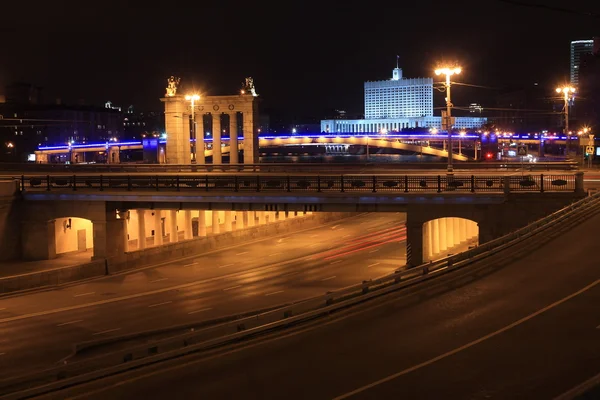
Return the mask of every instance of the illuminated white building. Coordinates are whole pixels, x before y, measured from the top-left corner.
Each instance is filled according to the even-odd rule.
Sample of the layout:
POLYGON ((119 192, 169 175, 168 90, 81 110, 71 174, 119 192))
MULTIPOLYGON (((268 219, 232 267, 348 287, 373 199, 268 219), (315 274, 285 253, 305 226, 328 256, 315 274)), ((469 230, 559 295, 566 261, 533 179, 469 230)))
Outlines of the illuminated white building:
POLYGON ((594 46, 594 39, 588 40, 581 40, 571 41, 570 46, 570 80, 572 85, 577 87, 579 83, 579 70, 581 63, 581 56, 588 54, 592 54, 594 46))
MULTIPOLYGON (((406 128, 432 128, 441 129, 441 116, 433 116, 433 78, 421 78, 411 79, 403 78, 401 70, 398 66, 394 68, 391 80, 368 82, 364 82, 364 97, 365 119, 355 120, 348 120, 334 119, 321 121, 321 132, 368 133, 379 132, 383 130, 391 131, 400 131, 406 128)), ((459 129, 466 129, 477 128, 486 123, 487 118, 467 117, 456 117, 454 128, 459 129)))

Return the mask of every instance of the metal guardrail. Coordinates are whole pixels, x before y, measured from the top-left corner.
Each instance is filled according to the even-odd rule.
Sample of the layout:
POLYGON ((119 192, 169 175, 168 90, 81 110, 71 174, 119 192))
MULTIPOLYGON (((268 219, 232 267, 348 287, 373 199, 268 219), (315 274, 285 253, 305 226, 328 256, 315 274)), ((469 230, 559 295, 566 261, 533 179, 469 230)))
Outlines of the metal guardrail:
POLYGON ((1 399, 15 399, 42 394, 65 387, 96 379, 150 363, 170 359, 190 353, 211 349, 257 335, 312 319, 363 302, 368 299, 407 287, 468 265, 493 255, 512 246, 523 243, 523 240, 554 226, 563 227, 563 221, 587 212, 594 207, 600 209, 600 193, 585 198, 516 231, 467 251, 407 270, 400 270, 377 279, 371 280, 292 304, 278 309, 177 336, 163 339, 149 343, 44 370, 39 372, 11 379, 0 381, 0 388, 6 395, 1 399))
MULTIPOLYGON (((400 163, 283 163, 264 162, 256 164, 143 164, 130 163, 110 164, 47 164, 25 163, 0 163, 0 171, 32 172, 69 173, 104 173, 129 172, 133 173, 196 172, 226 171, 239 172, 261 172, 322 171, 333 171, 391 170, 393 171, 411 169, 434 170, 446 170, 448 164, 434 162, 400 163)), ((511 170, 544 171, 557 170, 574 171, 578 170, 578 162, 564 161, 528 163, 506 162, 489 162, 463 162, 454 164, 454 170, 511 170)))
POLYGON ((172 175, 128 176, 110 174, 95 176, 75 175, 69 176, 51 175, 29 176, 21 175, 21 191, 39 190, 46 191, 70 190, 75 191, 132 191, 243 192, 312 192, 337 193, 356 192, 387 193, 432 193, 453 192, 464 193, 495 192, 499 193, 520 192, 573 192, 578 188, 577 181, 578 176, 573 174, 551 175, 534 175, 530 174, 518 176, 486 175, 455 175, 451 177, 444 175, 398 175, 388 174, 366 175, 326 175, 306 174, 302 176, 294 175, 240 175, 236 174, 204 175, 172 175))

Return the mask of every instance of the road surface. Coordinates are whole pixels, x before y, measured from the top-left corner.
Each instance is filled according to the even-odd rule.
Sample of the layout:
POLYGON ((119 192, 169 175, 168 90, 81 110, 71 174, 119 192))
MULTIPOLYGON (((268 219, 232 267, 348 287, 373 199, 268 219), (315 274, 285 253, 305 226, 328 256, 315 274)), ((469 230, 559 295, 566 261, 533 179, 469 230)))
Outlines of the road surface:
POLYGON ((0 298, 0 378, 57 361, 68 355, 74 343, 130 333, 205 320, 285 303, 323 294, 328 291, 389 273, 405 264, 405 214, 389 213, 385 214, 362 214, 317 228, 224 249, 182 260, 176 260, 165 265, 102 278, 85 283, 9 298, 0 298))
POLYGON ((102 399, 298 399, 534 399, 552 399, 600 372, 600 269, 597 255, 600 215, 595 215, 575 228, 493 273, 468 282, 456 289, 421 297, 413 301, 391 301, 353 315, 309 328, 305 331, 261 342, 208 359, 189 357, 169 368, 159 365, 102 381, 88 387, 86 393, 71 398, 102 399))

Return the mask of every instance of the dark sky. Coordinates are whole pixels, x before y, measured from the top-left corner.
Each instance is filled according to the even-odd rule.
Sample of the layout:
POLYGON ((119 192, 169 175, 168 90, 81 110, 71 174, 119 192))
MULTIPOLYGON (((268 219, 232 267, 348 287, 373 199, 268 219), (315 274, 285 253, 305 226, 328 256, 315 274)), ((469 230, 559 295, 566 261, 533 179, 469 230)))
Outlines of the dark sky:
MULTIPOLYGON (((436 63, 444 60, 461 62, 464 70, 461 82, 500 88, 530 84, 548 85, 549 93, 568 76, 569 40, 600 35, 600 19, 577 14, 512 5, 498 0, 409 1, 371 1, 351 2, 301 1, 294 2, 178 1, 55 1, 11 2, 2 6, 3 22, 1 26, 0 85, 19 80, 44 86, 47 101, 59 96, 65 103, 84 99, 89 104, 103 104, 107 99, 122 107, 133 103, 137 108, 160 110, 167 77, 173 74, 182 78, 182 86, 211 94, 236 94, 244 78, 252 75, 265 108, 301 118, 312 116, 320 118, 328 108, 362 113, 364 80, 389 79, 398 54, 406 77, 431 76, 436 63)), ((460 87, 453 92, 456 106, 477 102, 489 105, 495 90, 460 87)), ((560 0, 537 3, 600 14, 600 1, 560 0)))

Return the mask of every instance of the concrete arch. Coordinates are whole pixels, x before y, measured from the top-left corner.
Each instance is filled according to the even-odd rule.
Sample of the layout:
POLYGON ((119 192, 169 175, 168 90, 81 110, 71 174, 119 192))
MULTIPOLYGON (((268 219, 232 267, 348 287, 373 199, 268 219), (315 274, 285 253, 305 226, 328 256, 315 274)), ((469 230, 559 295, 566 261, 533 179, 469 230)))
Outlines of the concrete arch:
POLYGON ((450 254, 454 254, 458 252, 466 250, 470 246, 477 245, 479 241, 479 227, 477 222, 466 218, 454 217, 443 217, 431 220, 422 223, 423 262, 426 262, 442 258, 450 254))
POLYGON ((54 227, 54 254, 57 255, 79 252, 85 252, 93 249, 93 223, 91 220, 77 217, 71 217, 67 218, 60 218, 52 220, 54 227))

